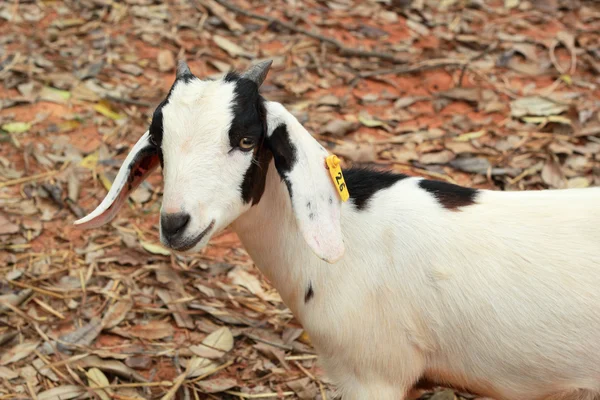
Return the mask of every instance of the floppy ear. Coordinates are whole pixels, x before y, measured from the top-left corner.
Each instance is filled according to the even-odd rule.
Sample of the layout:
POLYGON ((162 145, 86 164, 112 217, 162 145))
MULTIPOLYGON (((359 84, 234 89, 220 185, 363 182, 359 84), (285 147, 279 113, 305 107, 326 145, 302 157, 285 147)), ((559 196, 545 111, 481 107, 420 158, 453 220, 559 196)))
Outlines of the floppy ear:
POLYGON ((305 240, 318 257, 330 263, 338 261, 344 254, 344 246, 340 223, 341 205, 341 199, 334 186, 326 166, 326 158, 329 154, 294 117, 280 103, 266 102, 267 116, 267 143, 274 156, 275 165, 279 174, 287 186, 297 224, 305 240))
POLYGON ((146 178, 160 163, 157 149, 149 140, 149 130, 138 141, 127 156, 116 177, 108 193, 99 206, 92 212, 83 218, 77 220, 74 224, 81 228, 87 229, 99 227, 111 221, 115 216, 128 197, 146 178))

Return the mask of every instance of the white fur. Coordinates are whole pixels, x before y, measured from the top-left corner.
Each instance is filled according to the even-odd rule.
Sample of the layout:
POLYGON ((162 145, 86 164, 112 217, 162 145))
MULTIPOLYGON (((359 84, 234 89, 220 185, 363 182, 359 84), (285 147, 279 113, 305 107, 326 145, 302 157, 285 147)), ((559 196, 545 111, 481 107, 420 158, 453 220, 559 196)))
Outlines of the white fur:
MULTIPOLYGON (((266 191, 260 203, 238 218, 233 225, 253 260, 276 288, 308 332, 330 377, 335 380, 345 399, 400 399, 421 375, 506 400, 543 399, 554 395, 558 399, 592 399, 600 393, 600 188, 526 192, 481 191, 475 204, 454 212, 441 207, 433 197, 417 185, 420 178, 407 178, 373 196, 367 210, 357 211, 351 203, 343 203, 340 221, 347 253, 336 265, 329 265, 314 256, 298 231, 287 192, 272 164, 269 170, 266 191), (305 291, 310 283, 315 297, 304 304, 305 291)), ((268 110, 286 113, 282 106, 268 110)))
POLYGON ((188 85, 177 83, 168 105, 163 108, 165 175, 163 211, 188 211, 192 217, 185 234, 194 235, 216 220, 215 228, 191 251, 200 250, 215 233, 231 224, 260 270, 266 275, 307 330, 325 368, 346 399, 403 399, 411 386, 423 376, 503 400, 589 400, 600 397, 600 188, 519 192, 480 191, 474 204, 452 211, 443 208, 433 196, 418 185, 420 178, 407 178, 373 195, 366 210, 359 210, 350 202, 328 206, 328 195, 334 193, 324 163, 325 152, 317 142, 280 104, 267 103, 269 136, 281 121, 287 125, 290 139, 298 149, 298 162, 288 175, 294 190, 292 200, 273 163, 268 167, 266 189, 259 203, 252 207, 241 200, 240 186, 252 155, 231 150, 227 134, 232 117, 229 105, 233 97, 233 85, 219 81, 203 82, 194 80, 188 85), (315 201, 320 218, 312 222, 304 208, 308 200, 315 201), (315 294, 305 302, 308 286, 315 294))

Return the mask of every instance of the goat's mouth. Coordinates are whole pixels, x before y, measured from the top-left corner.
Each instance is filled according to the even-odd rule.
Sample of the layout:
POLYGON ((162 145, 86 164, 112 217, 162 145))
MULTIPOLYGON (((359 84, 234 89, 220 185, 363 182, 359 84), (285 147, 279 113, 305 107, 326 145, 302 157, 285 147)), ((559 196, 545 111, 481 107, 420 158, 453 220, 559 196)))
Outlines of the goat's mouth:
POLYGON ((189 238, 185 238, 182 240, 175 243, 169 243, 168 246, 172 249, 178 252, 185 252, 195 247, 213 228, 215 224, 214 218, 207 227, 201 232, 197 235, 193 237, 189 238))

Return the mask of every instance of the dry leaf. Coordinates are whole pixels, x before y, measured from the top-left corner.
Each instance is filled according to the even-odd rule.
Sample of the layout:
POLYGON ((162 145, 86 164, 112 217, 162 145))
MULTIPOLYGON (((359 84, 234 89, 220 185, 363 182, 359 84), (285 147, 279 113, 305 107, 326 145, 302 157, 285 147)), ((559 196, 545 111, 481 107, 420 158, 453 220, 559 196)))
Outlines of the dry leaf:
POLYGON ((144 249, 149 252, 153 254, 168 256, 172 253, 169 250, 158 244, 154 244, 149 242, 144 241, 140 241, 141 244, 144 249))
POLYGON ((176 64, 174 56, 171 51, 167 49, 163 49, 158 53, 157 60, 158 67, 159 71, 163 72, 167 72, 171 71, 175 68, 176 64))
POLYGON ((141 375, 121 362, 116 360, 103 359, 95 355, 91 355, 72 363, 83 368, 97 368, 105 372, 117 375, 125 379, 140 382, 147 382, 147 380, 141 375))
POLYGON ((206 380, 197 382, 196 384, 203 392, 208 393, 217 393, 225 391, 237 386, 237 380, 232 378, 213 378, 215 379, 206 380))
POLYGON ((127 332, 130 335, 141 339, 152 340, 162 339, 168 337, 172 336, 174 334, 174 330, 171 324, 163 321, 154 320, 149 322, 146 324, 140 325, 136 325, 128 329, 127 332))
POLYGON ((528 115, 533 116, 542 116, 557 115, 564 112, 569 108, 565 105, 559 104, 544 98, 537 96, 530 97, 526 97, 515 100, 510 103, 511 111, 511 115, 516 118, 524 117, 528 115))
POLYGON ((66 385, 57 387, 51 389, 37 394, 37 400, 69 400, 83 395, 86 393, 86 389, 84 387, 72 385, 66 385))
POLYGON ((25 358, 32 354, 34 350, 38 347, 40 343, 39 341, 29 340, 15 346, 3 354, 0 358, 0 365, 4 366, 8 365, 25 358))
POLYGON ((419 161, 424 164, 447 164, 455 158, 455 154, 448 150, 441 150, 443 151, 429 153, 421 155, 419 161))
MULTIPOLYGON (((88 380, 88 385, 92 388, 104 387, 109 385, 110 383, 102 371, 96 368, 90 368, 86 373, 88 380)), ((112 398, 111 391, 108 389, 96 389, 92 391, 102 400, 109 400, 112 398)))
POLYGON ((566 184, 564 175, 559 164, 551 160, 545 163, 542 169, 541 176, 543 181, 550 186, 556 188, 565 188, 566 184))
POLYGON ((248 52, 240 46, 228 39, 222 36, 218 35, 213 35, 213 40, 219 47, 225 51, 232 57, 243 56, 249 58, 253 58, 252 54, 248 52))
POLYGON ((233 347, 234 340, 231 331, 227 327, 223 327, 208 335, 202 342, 203 345, 219 350, 226 352, 230 351, 233 347))
POLYGON ((77 346, 89 346, 98 336, 102 329, 102 321, 98 318, 94 318, 87 324, 67 334, 61 336, 57 345, 58 349, 65 350, 73 348, 77 346))
POLYGON ((117 326, 123 321, 127 314, 133 307, 133 301, 130 299, 126 299, 122 300, 119 300, 110 306, 104 315, 102 321, 102 325, 105 329, 109 329, 117 326))
POLYGON ((19 374, 12 369, 8 368, 9 367, 0 366, 0 379, 4 379, 9 380, 15 379, 20 376, 19 375, 19 374))

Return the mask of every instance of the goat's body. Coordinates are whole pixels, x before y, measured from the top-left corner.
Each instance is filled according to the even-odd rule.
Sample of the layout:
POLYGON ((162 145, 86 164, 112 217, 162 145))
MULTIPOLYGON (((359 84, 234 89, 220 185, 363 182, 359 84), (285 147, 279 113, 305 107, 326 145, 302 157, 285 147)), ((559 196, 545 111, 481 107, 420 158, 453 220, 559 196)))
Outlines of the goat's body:
POLYGON ((348 399, 399 399, 421 377, 503 399, 541 399, 551 396, 592 399, 600 390, 600 189, 523 192, 478 191, 476 203, 452 212, 440 205, 432 194, 419 187, 420 178, 406 178, 374 194, 365 210, 359 210, 349 201, 341 209, 346 255, 333 266, 315 257, 298 232, 286 189, 271 164, 262 201, 235 221, 234 227, 258 267, 267 276, 309 333, 327 371, 348 399))

